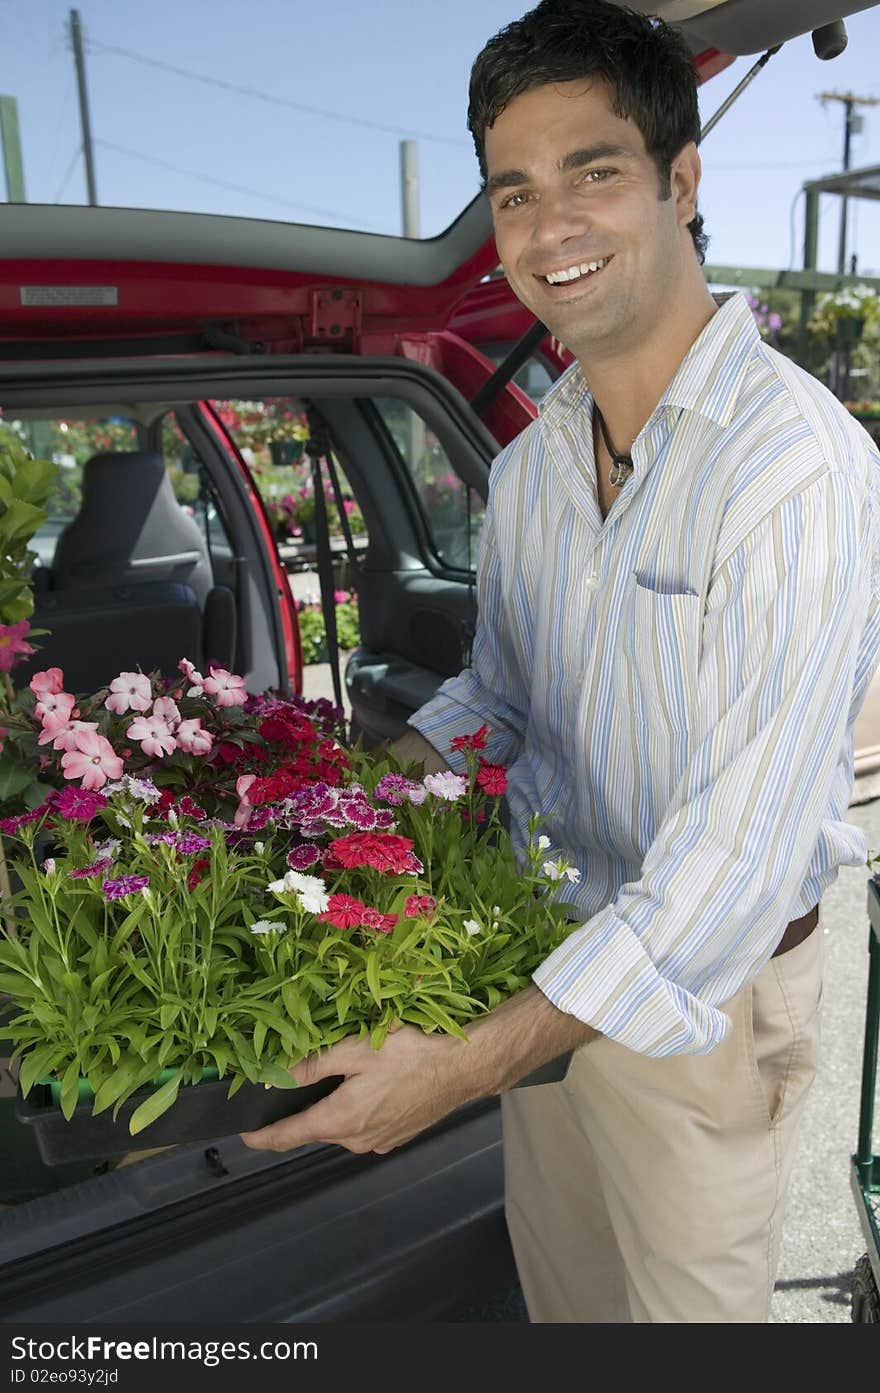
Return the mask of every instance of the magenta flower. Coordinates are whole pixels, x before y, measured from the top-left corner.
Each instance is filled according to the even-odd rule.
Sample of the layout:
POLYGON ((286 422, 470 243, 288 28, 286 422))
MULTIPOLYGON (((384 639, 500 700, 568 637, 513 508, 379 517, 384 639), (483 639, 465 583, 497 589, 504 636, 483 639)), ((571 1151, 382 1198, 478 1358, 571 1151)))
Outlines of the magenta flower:
POLYGON ((105 879, 102 883, 102 892, 105 898, 109 901, 115 900, 144 889, 149 886, 149 876, 124 876, 114 879, 105 879))
POLYGON ((292 869, 298 871, 305 871, 314 866, 321 858, 320 848, 311 843, 303 843, 289 850, 286 857, 286 864, 292 869))
POLYGON ((10 625, 0 624, 0 671, 9 672, 15 664, 23 658, 34 654, 36 650, 23 640, 30 630, 30 623, 26 619, 17 623, 10 625))
POLYGON ((75 747, 62 755, 62 770, 66 779, 81 779, 82 789, 97 790, 109 779, 119 779, 123 772, 123 760, 118 757, 107 739, 93 731, 88 730, 75 732, 75 747))
POLYGON ((79 821, 91 821, 101 809, 107 806, 107 799, 100 793, 86 789, 63 788, 55 797, 54 807, 58 814, 68 820, 79 821))
POLYGON ((247 695, 244 677, 232 674, 228 670, 218 667, 211 667, 210 676, 204 679, 203 684, 204 692, 212 696, 217 707, 229 707, 243 704, 247 695))
POLYGON ((103 857, 89 865, 79 868, 71 869, 69 873, 69 877, 74 880, 90 878, 102 875, 113 866, 113 861, 111 857, 103 857))
POLYGON ((388 773, 381 778, 376 786, 375 792, 376 796, 395 806, 401 806, 406 801, 406 791, 411 781, 403 775, 395 773, 388 773))
POLYGON ((176 848, 181 855, 194 855, 209 849, 211 845, 210 839, 193 832, 183 832, 176 838, 176 848))
POLYGON ((30 689, 35 695, 38 701, 43 700, 45 696, 59 694, 63 689, 63 671, 57 666, 35 673, 29 684, 30 689))
POLYGON ((123 672, 110 683, 110 694, 105 702, 105 707, 117 715, 123 715, 129 710, 144 712, 149 710, 153 698, 149 678, 142 673, 130 672, 123 672))
POLYGON ((22 825, 38 820, 46 810, 44 806, 19 815, 0 820, 0 832, 10 835, 16 835, 22 825))
POLYGON ((213 743, 213 735, 208 731, 203 729, 199 717, 181 721, 175 733, 179 747, 185 751, 200 756, 205 755, 211 750, 213 743))
POLYGON ((148 755, 161 758, 166 754, 172 754, 178 746, 174 735, 162 719, 153 715, 137 717, 127 728, 127 736, 140 742, 143 752, 148 755))

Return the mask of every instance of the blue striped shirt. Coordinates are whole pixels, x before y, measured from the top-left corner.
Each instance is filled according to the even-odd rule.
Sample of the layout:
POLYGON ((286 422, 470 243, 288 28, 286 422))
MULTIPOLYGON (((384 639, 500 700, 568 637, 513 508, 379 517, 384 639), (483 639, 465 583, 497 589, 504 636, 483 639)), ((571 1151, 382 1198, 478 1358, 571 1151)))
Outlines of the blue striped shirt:
MULTIPOLYGON (((746 302, 739 293, 724 301, 687 354, 632 448, 634 470, 603 522, 597 498, 589 390, 576 363, 551 389, 536 419, 494 462, 478 571, 479 621, 471 666, 445 684, 410 722, 443 754, 453 737, 489 723, 488 758, 508 764, 512 832, 521 847, 531 814, 540 813, 546 836, 582 873, 574 898, 583 921, 533 975, 553 1004, 634 1050, 654 1056, 708 1052, 724 1038, 729 1022, 720 1007, 756 975, 770 957, 788 922, 812 909, 841 866, 865 863, 865 840, 844 818, 853 785, 853 726, 880 653, 880 458, 869 437, 824 387, 761 340, 746 302)), ((462 769, 462 756, 448 753, 450 766, 462 769)))

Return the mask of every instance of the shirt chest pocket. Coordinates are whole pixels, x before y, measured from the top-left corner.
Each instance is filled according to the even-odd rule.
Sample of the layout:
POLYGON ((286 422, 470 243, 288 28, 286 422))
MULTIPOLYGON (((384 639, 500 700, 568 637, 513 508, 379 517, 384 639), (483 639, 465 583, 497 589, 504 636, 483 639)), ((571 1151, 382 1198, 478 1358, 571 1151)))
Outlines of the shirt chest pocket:
POLYGON ((691 723, 696 690, 703 608, 701 598, 693 593, 666 593, 651 588, 637 579, 634 592, 631 624, 625 645, 632 679, 633 715, 650 729, 678 737, 686 736, 691 723))

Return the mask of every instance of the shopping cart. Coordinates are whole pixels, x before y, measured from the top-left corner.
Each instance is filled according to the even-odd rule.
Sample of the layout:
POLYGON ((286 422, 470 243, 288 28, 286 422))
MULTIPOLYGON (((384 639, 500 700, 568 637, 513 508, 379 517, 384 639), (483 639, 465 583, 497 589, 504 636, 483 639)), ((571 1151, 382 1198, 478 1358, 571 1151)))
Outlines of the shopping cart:
POLYGON ((878 1061, 878 1038, 880 1034, 880 883, 875 877, 868 885, 869 945, 869 972, 861 1087, 857 1152, 852 1158, 851 1179, 857 1210, 869 1250, 856 1263, 852 1291, 852 1322, 880 1323, 880 1156, 874 1154, 872 1137, 878 1061))

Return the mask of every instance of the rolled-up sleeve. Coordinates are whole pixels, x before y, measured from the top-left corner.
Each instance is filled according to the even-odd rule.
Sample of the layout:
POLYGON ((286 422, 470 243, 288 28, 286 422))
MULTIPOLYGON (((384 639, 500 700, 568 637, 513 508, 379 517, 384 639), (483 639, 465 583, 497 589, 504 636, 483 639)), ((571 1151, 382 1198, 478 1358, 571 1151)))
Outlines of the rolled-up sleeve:
POLYGON ((715 571, 706 602, 687 764, 643 861, 639 878, 623 885, 610 904, 584 922, 535 972, 534 981, 555 1005, 633 1050, 652 1056, 710 1052, 724 1037, 730 1024, 720 1007, 747 983, 769 959, 789 919, 805 911, 797 898, 818 840, 851 719, 857 672, 866 659, 866 632, 875 630, 877 539, 873 510, 842 473, 830 470, 765 516, 715 571))
POLYGON ((496 543, 493 503, 491 493, 481 540, 476 586, 478 614, 471 664, 458 675, 445 681, 433 698, 416 712, 408 721, 446 758, 452 768, 465 769, 463 753, 449 750, 452 738, 473 732, 485 724, 490 728, 484 755, 490 762, 511 764, 521 749, 526 727, 527 688, 521 674, 514 645, 510 639, 505 610, 502 561, 496 543))

